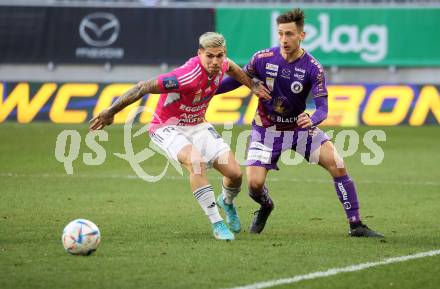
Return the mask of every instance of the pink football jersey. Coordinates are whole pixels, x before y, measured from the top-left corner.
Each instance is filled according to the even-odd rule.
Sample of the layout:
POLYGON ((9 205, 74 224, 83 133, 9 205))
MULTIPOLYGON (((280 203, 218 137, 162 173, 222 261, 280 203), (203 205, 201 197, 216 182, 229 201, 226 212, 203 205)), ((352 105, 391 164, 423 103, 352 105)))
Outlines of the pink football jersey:
POLYGON ((188 126, 200 124, 205 121, 205 114, 209 104, 223 77, 229 66, 227 59, 223 62, 220 73, 210 78, 202 65, 198 56, 190 59, 182 66, 169 73, 158 76, 159 87, 163 92, 160 96, 156 110, 150 127, 150 131, 154 131, 157 127, 165 125, 177 125, 188 126))

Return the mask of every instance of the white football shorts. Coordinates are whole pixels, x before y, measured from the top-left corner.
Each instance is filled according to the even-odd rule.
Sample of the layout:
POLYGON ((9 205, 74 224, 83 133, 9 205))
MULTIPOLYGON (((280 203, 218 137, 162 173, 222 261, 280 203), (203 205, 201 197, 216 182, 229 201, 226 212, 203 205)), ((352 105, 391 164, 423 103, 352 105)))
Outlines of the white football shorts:
POLYGON ((177 155, 186 145, 193 145, 201 154, 210 167, 213 163, 222 153, 230 151, 230 147, 221 137, 210 123, 205 122, 194 126, 184 126, 170 125, 161 127, 150 133, 150 137, 154 144, 164 151, 168 157, 175 161, 178 161, 177 155))

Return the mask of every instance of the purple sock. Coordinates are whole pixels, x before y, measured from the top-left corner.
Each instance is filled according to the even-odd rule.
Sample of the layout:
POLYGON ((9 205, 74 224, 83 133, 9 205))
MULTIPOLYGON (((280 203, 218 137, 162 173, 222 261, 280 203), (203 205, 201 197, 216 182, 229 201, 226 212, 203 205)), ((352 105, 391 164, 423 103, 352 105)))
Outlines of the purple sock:
POLYGON ((354 183, 348 175, 343 176, 334 178, 335 187, 339 199, 345 210, 348 219, 350 223, 355 223, 360 221, 359 208, 359 204, 356 189, 354 183))
POLYGON ((266 186, 264 186, 262 191, 251 191, 253 190, 249 189, 249 195, 254 201, 258 203, 262 206, 273 206, 271 198, 269 197, 268 190, 266 186))

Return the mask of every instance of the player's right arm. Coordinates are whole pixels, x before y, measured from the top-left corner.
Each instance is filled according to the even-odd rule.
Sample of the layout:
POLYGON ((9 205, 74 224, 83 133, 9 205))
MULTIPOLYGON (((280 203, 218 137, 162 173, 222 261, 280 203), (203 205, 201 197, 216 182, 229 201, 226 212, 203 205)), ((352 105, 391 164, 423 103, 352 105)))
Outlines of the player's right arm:
POLYGON ((135 102, 141 98, 145 95, 151 93, 160 93, 163 91, 160 87, 157 79, 153 79, 146 81, 141 81, 134 86, 117 99, 110 107, 104 110, 92 119, 90 120, 90 124, 89 128, 92 130, 98 130, 103 128, 108 125, 112 124, 114 119, 114 115, 129 105, 135 102))
POLYGON ((220 94, 224 93, 229 92, 238 88, 243 85, 243 84, 231 77, 225 77, 220 84, 219 88, 217 89, 216 94, 220 94))
POLYGON ((216 93, 217 94, 228 92, 233 90, 239 87, 243 84, 247 86, 259 97, 267 100, 271 100, 270 91, 265 87, 263 82, 259 80, 256 74, 254 66, 256 59, 256 55, 260 52, 256 52, 248 64, 242 69, 231 60, 229 58, 229 70, 227 73, 233 77, 228 77, 223 80, 220 85, 216 93))
POLYGON ((236 80, 250 88, 252 92, 256 94, 258 97, 269 100, 271 99, 270 92, 260 81, 252 79, 247 73, 231 60, 229 59, 228 58, 229 65, 229 69, 226 73, 236 80))
MULTIPOLYGON (((228 92, 234 90, 243 85, 242 83, 232 77, 226 77, 226 78, 222 80, 218 89, 215 94, 219 94, 228 92)), ((254 67, 255 58, 256 59, 255 54, 251 59, 249 63, 244 66, 243 70, 248 77, 252 79, 253 79, 255 78, 254 67)), ((232 66, 233 67, 230 62, 230 70, 232 66)))

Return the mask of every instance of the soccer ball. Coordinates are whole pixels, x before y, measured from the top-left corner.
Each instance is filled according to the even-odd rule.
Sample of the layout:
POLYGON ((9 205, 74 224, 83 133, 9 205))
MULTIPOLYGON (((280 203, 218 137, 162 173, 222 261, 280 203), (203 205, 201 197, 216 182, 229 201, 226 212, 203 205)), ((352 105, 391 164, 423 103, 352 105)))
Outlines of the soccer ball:
POLYGON ((64 229, 62 236, 62 242, 65 249, 68 253, 75 255, 88 255, 92 254, 96 250, 100 243, 100 232, 97 226, 92 222, 88 220, 84 219, 76 219, 68 224, 64 229))

